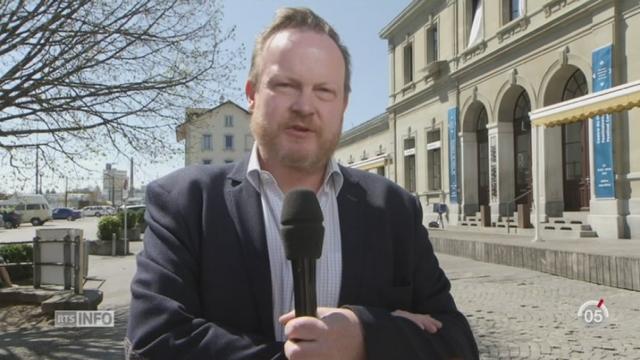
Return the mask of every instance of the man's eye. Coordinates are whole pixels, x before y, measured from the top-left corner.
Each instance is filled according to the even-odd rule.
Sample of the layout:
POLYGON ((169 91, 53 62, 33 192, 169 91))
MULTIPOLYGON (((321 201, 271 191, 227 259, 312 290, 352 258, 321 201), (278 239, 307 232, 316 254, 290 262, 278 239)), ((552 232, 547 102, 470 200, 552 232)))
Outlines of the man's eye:
POLYGON ((330 100, 334 99, 336 95, 334 91, 332 89, 328 88, 320 88, 316 89, 318 96, 318 97, 324 100, 330 100))
POLYGON ((293 85, 289 83, 280 83, 276 84, 276 87, 281 88, 289 88, 293 87, 293 85))

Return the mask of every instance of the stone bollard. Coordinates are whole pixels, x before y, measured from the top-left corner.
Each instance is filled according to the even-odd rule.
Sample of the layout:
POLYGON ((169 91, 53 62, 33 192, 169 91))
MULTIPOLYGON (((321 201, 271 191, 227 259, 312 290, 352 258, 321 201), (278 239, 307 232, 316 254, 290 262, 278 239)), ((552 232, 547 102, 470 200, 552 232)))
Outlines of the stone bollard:
POLYGON ((114 233, 112 233, 112 256, 116 256, 116 234, 114 233))

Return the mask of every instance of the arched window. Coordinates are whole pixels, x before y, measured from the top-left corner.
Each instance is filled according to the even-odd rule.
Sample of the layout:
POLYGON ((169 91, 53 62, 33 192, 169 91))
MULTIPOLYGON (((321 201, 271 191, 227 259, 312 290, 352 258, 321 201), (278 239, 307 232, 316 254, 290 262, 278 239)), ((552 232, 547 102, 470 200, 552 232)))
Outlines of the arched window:
POLYGON ((570 100, 571 99, 582 96, 588 93, 588 88, 586 79, 584 75, 581 70, 577 69, 570 77, 567 81, 564 88, 562 97, 562 101, 570 100))

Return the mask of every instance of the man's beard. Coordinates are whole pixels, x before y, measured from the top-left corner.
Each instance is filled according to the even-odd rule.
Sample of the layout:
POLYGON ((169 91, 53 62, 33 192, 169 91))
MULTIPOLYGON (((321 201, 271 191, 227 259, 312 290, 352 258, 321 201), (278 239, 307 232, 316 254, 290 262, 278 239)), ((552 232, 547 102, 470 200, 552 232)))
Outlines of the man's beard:
MULTIPOLYGON (((320 168, 324 168, 332 156, 339 142, 339 136, 336 136, 332 139, 326 139, 322 136, 327 133, 322 129, 312 128, 317 137, 318 145, 317 152, 309 154, 303 152, 285 151, 278 145, 278 137, 283 135, 283 133, 288 126, 293 123, 301 123, 301 121, 294 121, 297 119, 292 119, 284 124, 278 124, 278 127, 274 129, 266 125, 265 121, 254 114, 251 120, 250 127, 258 145, 269 152, 268 156, 277 156, 275 160, 286 167, 306 172, 318 170, 320 168)), ((303 121, 305 125, 311 127, 307 121, 303 121)), ((263 157, 268 154, 262 154, 263 157)))

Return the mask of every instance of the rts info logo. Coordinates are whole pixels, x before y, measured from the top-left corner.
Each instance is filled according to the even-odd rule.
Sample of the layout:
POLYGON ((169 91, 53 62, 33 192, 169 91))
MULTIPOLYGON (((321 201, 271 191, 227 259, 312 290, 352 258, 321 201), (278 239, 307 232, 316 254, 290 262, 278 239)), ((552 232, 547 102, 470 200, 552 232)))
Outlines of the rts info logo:
POLYGON ((55 311, 54 320, 55 327, 114 327, 114 311, 55 311))

